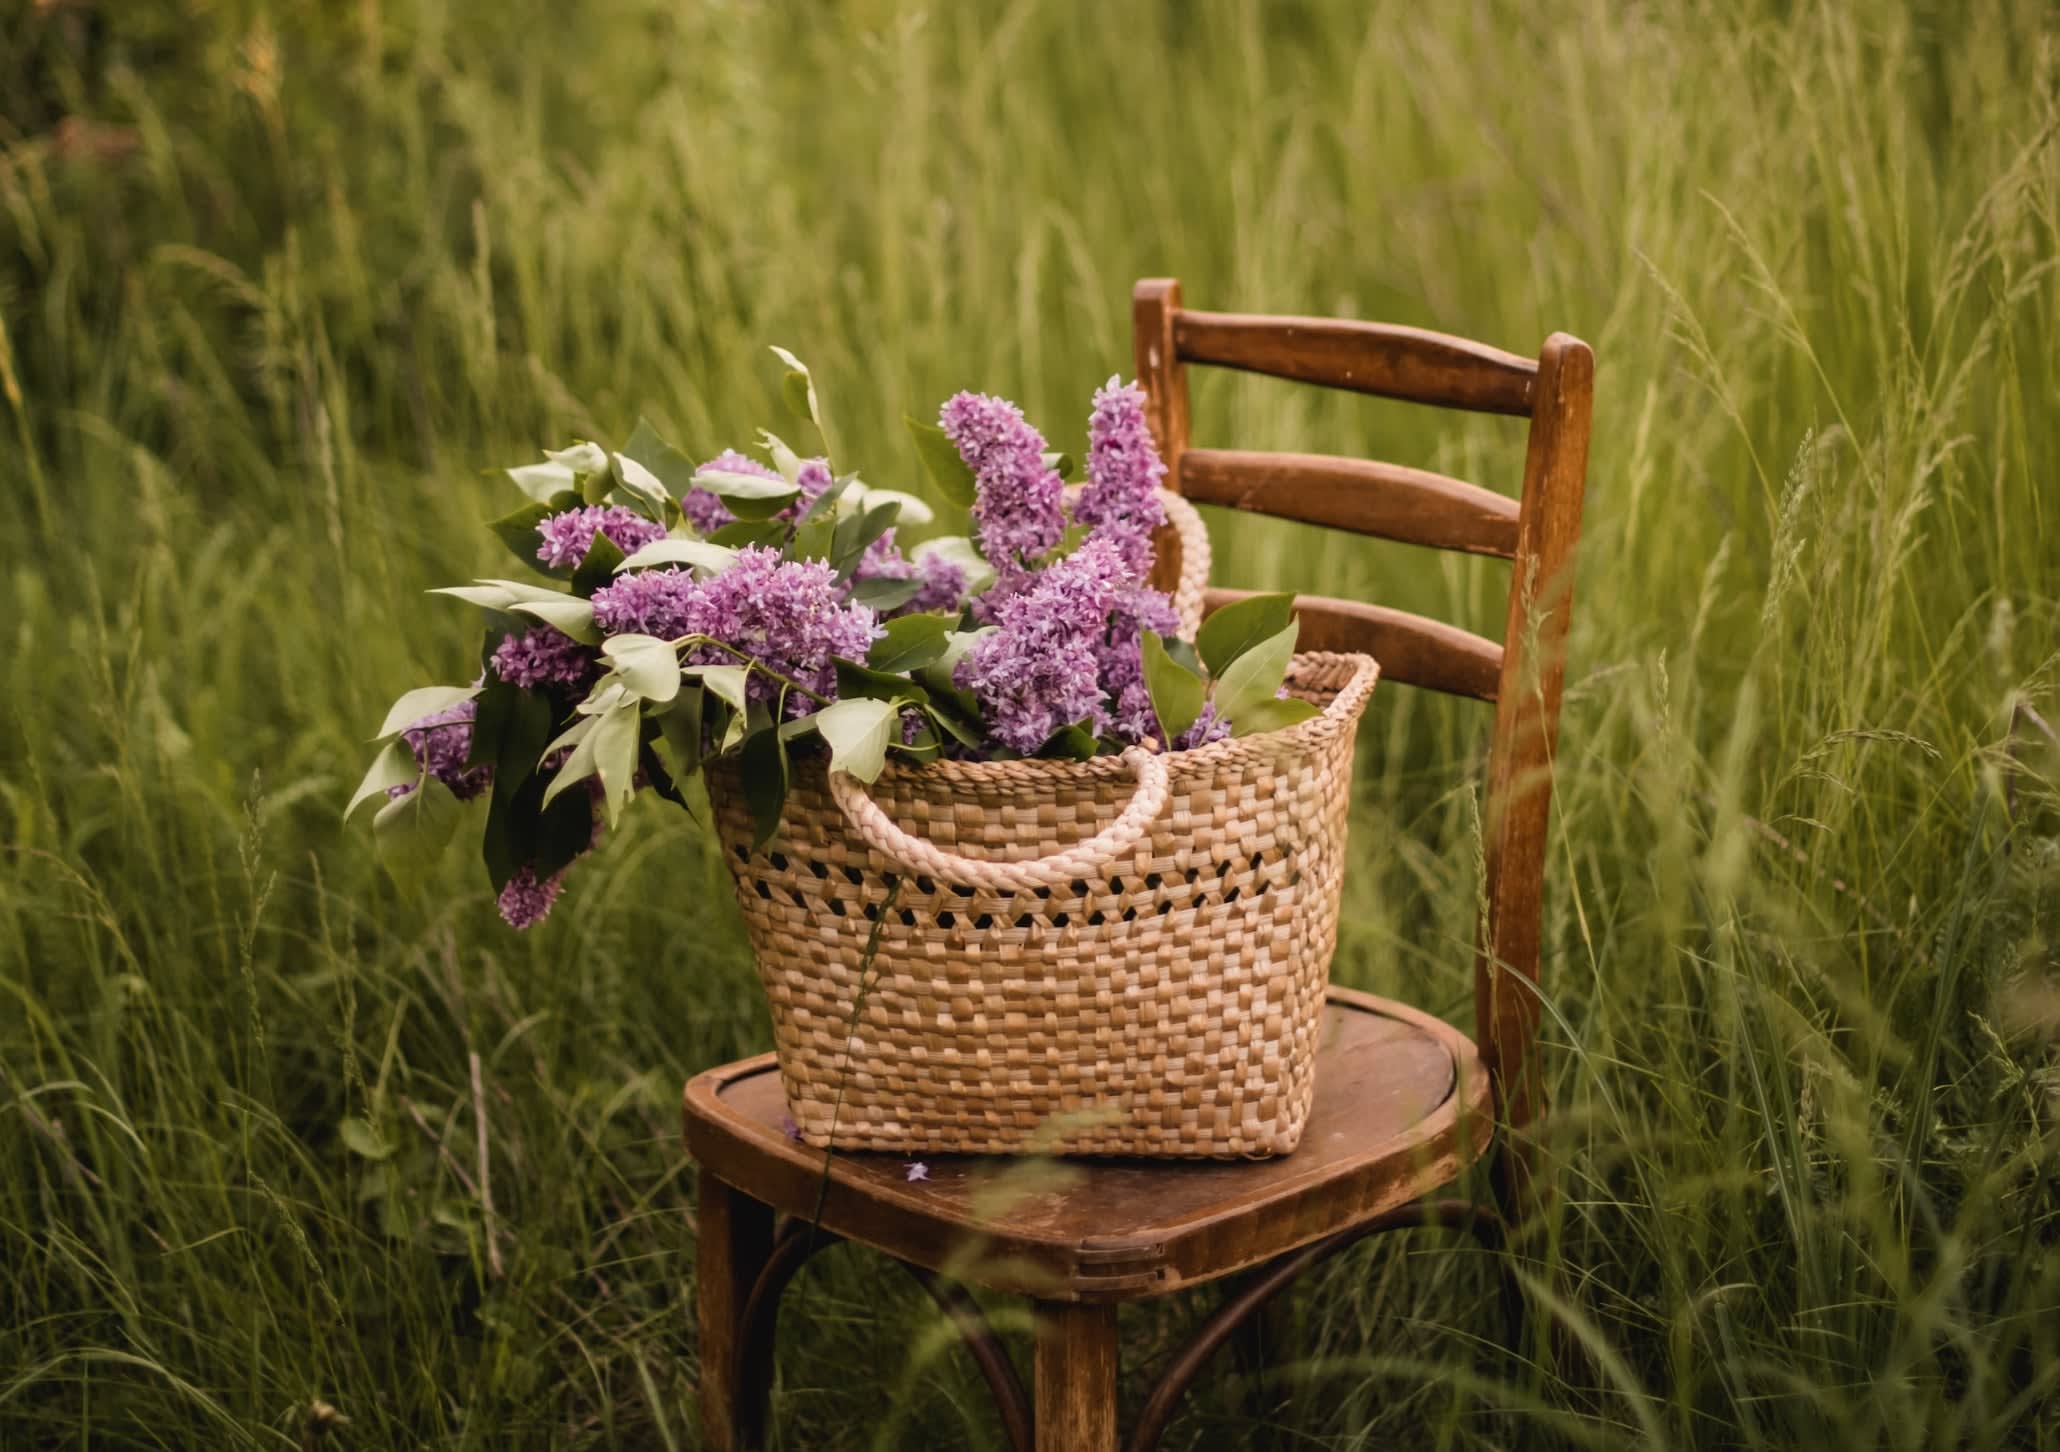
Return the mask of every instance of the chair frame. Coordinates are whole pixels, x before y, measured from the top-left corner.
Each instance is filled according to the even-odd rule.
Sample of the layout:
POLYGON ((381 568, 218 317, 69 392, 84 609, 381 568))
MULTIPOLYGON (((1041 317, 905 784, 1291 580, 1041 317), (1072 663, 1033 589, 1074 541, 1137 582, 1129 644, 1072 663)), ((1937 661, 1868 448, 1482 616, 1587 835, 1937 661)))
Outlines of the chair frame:
MULTIPOLYGON (((1592 421, 1593 353, 1578 338, 1555 332, 1534 360, 1456 337, 1405 327, 1344 320, 1209 313, 1183 308, 1177 281, 1147 278, 1133 292, 1136 369, 1171 488, 1191 499, 1417 544, 1508 559, 1513 566, 1502 644, 1445 623, 1371 604, 1301 595, 1302 649, 1365 651, 1380 660, 1385 679, 1494 703, 1487 781, 1485 909, 1475 948, 1475 1046, 1488 1075, 1498 1125, 1491 1141, 1497 1207, 1428 1195, 1351 1223, 1243 1272, 1154 1387, 1127 1445, 1136 1452, 1154 1449, 1182 1395, 1223 1342, 1252 1333, 1267 1305, 1305 1270, 1367 1237, 1390 1230, 1426 1226, 1465 1231, 1497 1251, 1529 1201, 1528 1127, 1543 1108, 1537 1060, 1542 888, 1563 680, 1563 660, 1592 421), (1519 499, 1430 472, 1355 458, 1192 448, 1187 365, 1219 366, 1430 405, 1528 418, 1530 431, 1519 499)), ((761 1443, 780 1292, 811 1255, 841 1237, 794 1216, 775 1227, 772 1209, 705 1169, 701 1176, 698 1255, 703 1437, 714 1450, 761 1443)), ((934 1271, 902 1261, 953 1322, 991 1389, 1009 1444, 1020 1452, 1112 1452, 1117 1445, 1117 1300, 1037 1300, 1034 1395, 1027 1395, 1009 1358, 969 1295, 934 1271)), ((1504 1263, 1503 1298, 1513 1325, 1520 1325, 1521 1299, 1504 1263)), ((1211 609, 1249 592, 1210 590, 1211 609)), ((1161 584, 1177 574, 1178 558, 1160 559, 1161 584)))

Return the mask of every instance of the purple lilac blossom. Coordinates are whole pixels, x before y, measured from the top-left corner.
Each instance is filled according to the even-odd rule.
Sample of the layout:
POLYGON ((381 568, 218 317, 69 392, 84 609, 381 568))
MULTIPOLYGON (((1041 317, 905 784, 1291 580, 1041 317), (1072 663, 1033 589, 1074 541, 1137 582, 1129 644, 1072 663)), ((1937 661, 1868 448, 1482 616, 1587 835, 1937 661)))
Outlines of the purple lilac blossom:
POLYGON ((1148 575, 1153 561, 1153 531, 1165 521, 1165 511, 1156 491, 1167 470, 1161 461, 1145 419, 1145 394, 1135 385, 1122 385, 1116 376, 1095 394, 1089 428, 1088 483, 1074 502, 1073 520, 1093 526, 1093 532, 1114 540, 1132 577, 1141 580, 1148 575))
POLYGON ((546 517, 536 526, 541 542, 536 557, 549 568, 575 568, 584 560, 597 534, 606 535, 625 556, 666 536, 666 528, 636 512, 621 506, 591 506, 569 510, 546 517))
MULTIPOLYGON (((874 614, 869 607, 845 603, 834 569, 817 561, 782 561, 777 550, 756 546, 740 549, 733 564, 683 597, 681 627, 674 634, 705 634, 823 696, 835 698, 836 677, 832 656, 863 660, 874 635, 874 614)), ((782 688, 779 682, 753 671, 747 686, 752 698, 773 703, 782 688)), ((688 664, 736 663, 737 656, 710 644, 688 652, 688 664)), ((797 693, 788 703, 789 714, 799 716, 814 708, 814 703, 797 693)))
POLYGON ((918 557, 912 562, 915 574, 923 583, 917 594, 896 613, 903 614, 958 611, 966 598, 967 572, 962 566, 939 553, 932 552, 918 557))
POLYGON ((961 392, 943 404, 939 423, 975 476, 976 498, 971 510, 982 555, 1004 576, 1056 547, 1064 531, 1063 485, 1057 473, 1042 462, 1047 443, 1016 406, 998 397, 961 392))
POLYGON ((958 611, 965 597, 966 573, 963 567, 933 552, 913 559, 904 555, 895 544, 895 530, 891 527, 869 547, 853 574, 851 584, 872 580, 919 581, 919 588, 909 600, 885 614, 890 617, 919 613, 958 611))
POLYGON ((1228 737, 1232 730, 1232 722, 1218 715, 1215 703, 1206 701, 1201 712, 1193 724, 1171 747, 1175 750, 1193 750, 1228 737))
MULTIPOLYGON (((1109 627, 1099 650, 1099 675, 1112 703, 1109 733, 1134 744, 1150 737, 1164 742, 1164 733, 1153 711, 1143 672, 1142 633, 1146 630, 1169 636, 1178 630, 1178 619, 1166 594, 1134 583, 1123 590, 1112 611, 1109 627)), ((1120 552, 1121 544, 1109 539, 1108 545, 1120 552)), ((1104 539, 1099 533, 1091 538, 1104 539)))
POLYGON ((498 679, 526 690, 555 686, 580 688, 592 681, 599 660, 595 652, 549 625, 539 625, 519 634, 505 636, 491 657, 491 668, 498 679))
POLYGON ((672 568, 657 570, 641 570, 616 577, 613 582, 595 591, 591 599, 596 624, 605 634, 640 633, 670 640, 688 633, 689 605, 701 588, 689 571, 672 568))
MULTIPOLYGON (((420 768, 445 785, 459 801, 475 798, 492 783, 491 766, 466 767, 466 762, 471 750, 477 703, 468 700, 420 719, 400 733, 420 768)), ((405 796, 414 790, 413 784, 404 784, 388 789, 390 799, 405 796)))
POLYGON ((531 866, 523 866, 511 877, 498 895, 498 909, 504 920, 513 928, 524 931, 545 920, 562 891, 565 875, 563 870, 540 882, 531 866))
POLYGON ((1109 615, 1124 590, 1124 574, 1120 553, 1111 541, 1090 539, 1071 555, 1040 572, 1028 588, 1002 602, 995 613, 998 629, 975 644, 955 671, 955 683, 974 692, 992 737, 1017 752, 1033 753, 1061 728, 1080 722, 1099 735, 1107 723, 1098 654, 1106 637, 1109 615))

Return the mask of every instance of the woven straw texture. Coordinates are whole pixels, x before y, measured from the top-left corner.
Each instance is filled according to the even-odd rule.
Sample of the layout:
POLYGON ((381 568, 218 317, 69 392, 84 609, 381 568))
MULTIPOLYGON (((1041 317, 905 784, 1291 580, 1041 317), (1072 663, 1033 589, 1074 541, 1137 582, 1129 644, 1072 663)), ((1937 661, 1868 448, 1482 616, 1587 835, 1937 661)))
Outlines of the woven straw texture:
POLYGON ((800 1136, 812 1146, 917 1153, 1057 1153, 1167 1157, 1265 1157, 1294 1149, 1308 1113, 1328 964, 1334 946, 1356 726, 1378 674, 1368 656, 1304 653, 1291 666, 1288 688, 1324 710, 1299 726, 1168 755, 891 766, 862 794, 844 777, 834 796, 820 759, 798 765, 780 829, 764 850, 753 853, 751 820, 733 761, 709 769, 716 821, 770 1003, 780 1070, 800 1136), (1164 797, 1132 834, 1140 794, 1164 797), (1082 855, 1079 845, 1100 837, 1117 851, 1082 855), (1036 861, 1061 861, 1060 880, 1036 861))

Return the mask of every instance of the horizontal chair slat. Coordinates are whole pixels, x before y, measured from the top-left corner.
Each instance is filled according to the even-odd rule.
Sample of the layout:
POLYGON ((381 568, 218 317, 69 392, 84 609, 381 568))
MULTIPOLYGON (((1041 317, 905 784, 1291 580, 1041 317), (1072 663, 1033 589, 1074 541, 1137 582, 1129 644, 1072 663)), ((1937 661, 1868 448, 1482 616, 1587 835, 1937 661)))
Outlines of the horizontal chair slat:
POLYGON ((1174 317, 1174 341, 1177 358, 1420 403, 1521 416, 1530 415, 1537 367, 1535 361, 1466 339, 1410 327, 1334 319, 1244 315, 1182 310, 1174 317))
POLYGON ((1516 554, 1518 502, 1465 481, 1390 463, 1312 454, 1190 449, 1180 455, 1179 491, 1195 503, 1215 504, 1427 546, 1509 558, 1516 554))
MULTIPOLYGON (((1497 697, 1503 660, 1502 646, 1458 627, 1399 610, 1328 597, 1297 594, 1296 609, 1302 622, 1296 648, 1301 651, 1361 652, 1373 656, 1380 666, 1382 679, 1490 701, 1497 697)), ((1258 593, 1247 590, 1211 588, 1205 598, 1205 613, 1258 593)))

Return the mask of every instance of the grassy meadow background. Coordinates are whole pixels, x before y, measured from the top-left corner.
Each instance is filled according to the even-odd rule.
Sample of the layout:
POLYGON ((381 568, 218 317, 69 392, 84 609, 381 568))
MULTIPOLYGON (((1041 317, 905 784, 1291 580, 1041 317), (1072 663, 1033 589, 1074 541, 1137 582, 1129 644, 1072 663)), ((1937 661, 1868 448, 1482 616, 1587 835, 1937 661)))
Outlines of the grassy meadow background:
MULTIPOLYGON (((916 473, 898 421, 965 385, 1009 394, 1076 446, 1092 386, 1129 365, 1128 288, 1138 275, 1177 274, 1196 306, 1368 315, 1534 349, 1556 327, 1596 347, 1596 424, 1546 910, 1554 1206, 1530 1247, 1534 1315, 1588 1350, 1585 1359, 1502 1356, 1488 1266, 1426 1234, 1356 1250, 1297 1293, 1268 1427, 1251 1421, 1228 1362, 1180 1416, 1169 1446, 1464 1447, 1531 1434, 1581 1447, 2053 1447, 2060 1433, 2060 751, 2041 723, 2060 722, 2060 31, 2036 0, 1196 3, 417 0, 28 0, 0 17, 0 1446, 13 1447, 695 1447, 694 1180, 676 1137, 681 1082, 770 1039, 722 869, 690 818, 646 801, 533 936, 506 933, 469 851, 405 897, 338 818, 384 704, 408 685, 470 678, 477 636, 467 608, 420 592, 504 565, 480 521, 512 505, 489 469, 581 435, 621 439, 641 411, 700 456, 780 422, 774 342, 814 365, 846 456, 884 484, 916 473)), ((1384 687, 1368 715, 1337 978, 1467 1019, 1484 708, 1384 687)), ((927 1302, 890 1265, 844 1250, 821 1258, 789 1300, 774 1421, 786 1448, 997 1446, 976 1376, 927 1302)), ((1380 455, 1513 488, 1522 426, 1198 374, 1199 440, 1380 455)), ((1219 579, 1373 598, 1495 629, 1502 568, 1215 516, 1219 579)), ((1209 1303, 1206 1294, 1125 1312, 1132 1395, 1209 1303)))

